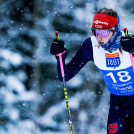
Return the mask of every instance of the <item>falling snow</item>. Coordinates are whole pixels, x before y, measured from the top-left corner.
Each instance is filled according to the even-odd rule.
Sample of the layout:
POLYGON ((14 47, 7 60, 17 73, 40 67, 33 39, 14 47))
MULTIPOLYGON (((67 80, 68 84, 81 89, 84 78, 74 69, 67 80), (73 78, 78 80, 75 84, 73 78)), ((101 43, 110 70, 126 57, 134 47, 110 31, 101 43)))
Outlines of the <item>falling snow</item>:
MULTIPOLYGON (((54 34, 55 30, 59 30, 61 39, 65 41, 66 45, 65 45, 68 50, 68 55, 66 59, 66 63, 70 61, 85 38, 91 36, 91 32, 90 30, 93 16, 96 10, 103 7, 109 7, 115 9, 119 14, 121 22, 121 29, 127 27, 131 33, 134 31, 133 22, 133 18, 134 10, 132 0, 123 0, 120 2, 113 0, 111 3, 106 0, 97 0, 99 1, 89 0, 84 1, 78 0, 79 1, 74 0, 70 1, 66 0, 60 0, 56 1, 52 0, 21 1, 13 0, 8 1, 3 1, 0 6, 0 14, 1 18, 0 25, 0 81, 1 88, 0 89, 0 134, 69 134, 69 128, 66 108, 66 104, 64 98, 63 87, 61 82, 59 82, 56 70, 57 69, 56 64, 55 56, 50 55, 50 45, 55 36, 54 34)), ((74 78, 67 83, 69 101, 73 122, 74 133, 81 134, 106 134, 106 129, 109 105, 109 94, 103 80, 101 75, 97 70, 93 63, 88 63, 74 78)), ((120 109, 116 105, 115 110, 120 109)), ((119 127, 123 127, 121 123, 119 127)), ((129 116, 127 113, 126 118, 129 116)))

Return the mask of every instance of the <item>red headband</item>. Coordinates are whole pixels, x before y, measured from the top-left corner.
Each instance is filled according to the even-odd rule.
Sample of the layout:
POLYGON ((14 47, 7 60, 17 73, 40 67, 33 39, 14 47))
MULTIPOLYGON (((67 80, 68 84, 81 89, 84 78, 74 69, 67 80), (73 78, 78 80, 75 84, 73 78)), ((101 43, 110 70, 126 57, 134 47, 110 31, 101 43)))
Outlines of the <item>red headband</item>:
POLYGON ((116 25, 117 25, 117 18, 109 15, 104 14, 100 14, 99 13, 95 14, 95 15, 93 19, 92 26, 92 28, 101 29, 109 29, 116 25))

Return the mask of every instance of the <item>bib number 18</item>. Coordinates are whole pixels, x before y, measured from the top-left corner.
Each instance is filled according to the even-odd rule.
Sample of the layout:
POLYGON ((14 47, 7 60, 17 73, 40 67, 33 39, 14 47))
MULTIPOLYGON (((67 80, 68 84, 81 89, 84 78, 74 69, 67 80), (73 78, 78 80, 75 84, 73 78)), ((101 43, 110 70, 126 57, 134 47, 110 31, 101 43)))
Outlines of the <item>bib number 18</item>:
MULTIPOLYGON (((117 77, 118 76, 120 81, 122 82, 126 82, 130 80, 131 79, 131 75, 130 77, 129 72, 125 71, 121 71, 117 73, 117 77)), ((108 77, 109 75, 112 79, 114 83, 117 83, 117 81, 112 72, 111 72, 107 74, 108 77)))

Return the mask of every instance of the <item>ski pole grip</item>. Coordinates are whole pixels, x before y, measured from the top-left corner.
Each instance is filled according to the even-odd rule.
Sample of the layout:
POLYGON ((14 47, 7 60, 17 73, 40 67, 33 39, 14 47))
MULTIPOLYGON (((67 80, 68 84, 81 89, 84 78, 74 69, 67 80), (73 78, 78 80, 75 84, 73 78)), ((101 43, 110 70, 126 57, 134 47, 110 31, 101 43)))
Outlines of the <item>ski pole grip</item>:
POLYGON ((55 32, 56 38, 58 40, 60 40, 58 31, 55 32))
MULTIPOLYGON (((132 65, 133 71, 134 73, 134 64, 133 53, 129 53, 132 65)), ((127 28, 124 28, 123 30, 125 34, 126 37, 130 36, 128 35, 128 31, 127 28)))
POLYGON ((55 35, 58 36, 58 31, 57 32, 56 30, 55 35))
MULTIPOLYGON (((63 78, 64 76, 64 71, 62 58, 62 54, 65 53, 65 52, 61 53, 60 53, 56 56, 59 56, 60 66, 61 70, 61 74, 63 78)), ((60 40, 58 31, 55 32, 56 38, 58 40, 60 40)))

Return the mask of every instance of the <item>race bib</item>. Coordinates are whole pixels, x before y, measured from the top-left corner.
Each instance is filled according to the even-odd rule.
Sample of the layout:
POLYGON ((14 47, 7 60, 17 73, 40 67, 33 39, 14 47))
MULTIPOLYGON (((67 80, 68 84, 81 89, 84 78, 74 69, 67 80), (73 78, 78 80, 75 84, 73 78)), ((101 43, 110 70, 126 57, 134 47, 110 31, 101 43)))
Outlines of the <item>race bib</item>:
POLYGON ((131 65, 130 67, 125 69, 119 70, 101 70, 101 72, 103 76, 105 82, 107 86, 109 91, 114 94, 121 95, 125 95, 134 94, 134 75, 133 70, 131 65))

